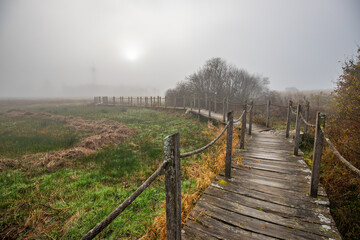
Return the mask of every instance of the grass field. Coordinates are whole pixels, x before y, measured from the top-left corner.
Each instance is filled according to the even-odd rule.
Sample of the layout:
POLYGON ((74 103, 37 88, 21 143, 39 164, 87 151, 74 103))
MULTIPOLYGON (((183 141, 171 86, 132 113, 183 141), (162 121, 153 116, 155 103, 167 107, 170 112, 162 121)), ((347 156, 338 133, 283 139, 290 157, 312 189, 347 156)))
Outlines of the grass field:
POLYGON ((63 122, 45 119, 40 119, 27 117, 23 118, 17 117, 5 117, 0 118, 0 157, 17 158, 25 154, 27 154, 69 148, 75 145, 78 141, 80 136, 63 122))
MULTIPOLYGON (((163 138, 167 135, 177 132, 181 133, 181 150, 186 151, 203 145, 213 138, 214 131, 208 128, 207 123, 199 123, 195 118, 179 113, 168 111, 159 111, 144 109, 134 109, 69 105, 65 106, 40 108, 31 110, 38 111, 46 111, 53 114, 75 116, 90 120, 112 120, 124 123, 129 127, 135 129, 135 134, 122 143, 116 146, 110 146, 88 157, 74 160, 71 165, 61 166, 55 169, 43 171, 39 176, 38 171, 18 169, 6 169, 0 172, 0 237, 12 239, 78 239, 100 221, 133 192, 157 167, 163 161, 163 138)), ((153 222, 155 217, 161 214, 164 210, 161 204, 165 198, 163 177, 161 177, 149 188, 118 218, 101 234, 101 238, 114 239, 136 239, 142 236, 153 222)), ((33 142, 24 140, 19 146, 24 149, 31 149, 31 152, 54 150, 70 146, 68 139, 63 141, 58 138, 66 128, 63 123, 39 122, 39 130, 32 130, 32 126, 38 123, 18 119, 19 123, 29 137, 40 138, 42 126, 50 134, 41 137, 46 139, 55 138, 58 142, 46 141, 50 147, 38 149, 33 147, 33 142)), ((194 178, 186 174, 187 166, 197 158, 191 158, 182 162, 183 177, 182 182, 182 191, 188 193, 194 191, 196 182, 194 178)), ((23 153, 2 149, 4 155, 11 157, 20 155, 23 153)), ((7 130, 16 135, 16 130, 7 130)), ((14 144, 10 139, 8 144, 14 144)))

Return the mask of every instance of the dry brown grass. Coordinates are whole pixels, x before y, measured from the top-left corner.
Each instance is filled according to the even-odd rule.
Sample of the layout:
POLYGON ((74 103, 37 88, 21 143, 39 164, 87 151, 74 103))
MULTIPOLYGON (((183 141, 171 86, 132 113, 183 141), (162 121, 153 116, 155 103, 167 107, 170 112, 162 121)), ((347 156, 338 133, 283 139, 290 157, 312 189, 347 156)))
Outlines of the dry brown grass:
POLYGON ((53 169, 65 163, 72 163, 69 160, 85 157, 90 155, 108 145, 114 145, 124 141, 129 136, 134 133, 134 130, 129 128, 123 124, 118 122, 109 120, 99 121, 95 121, 85 120, 79 117, 66 116, 56 115, 48 113, 41 113, 18 110, 10 110, 5 114, 11 117, 31 117, 66 122, 67 125, 77 131, 83 131, 89 133, 91 136, 82 139, 76 147, 47 153, 40 153, 25 155, 20 160, 14 159, 0 159, 0 170, 10 167, 15 167, 20 166, 24 168, 35 168, 44 166, 48 169, 53 169))
MULTIPOLYGON (((190 214, 203 193, 206 189, 213 181, 218 174, 225 168, 226 148, 226 134, 224 134, 216 145, 202 153, 199 160, 193 161, 186 168, 187 177, 196 180, 196 187, 194 193, 191 194, 187 193, 182 193, 181 202, 181 208, 182 212, 181 217, 183 227, 190 214)), ((147 232, 141 239, 142 240, 158 239, 162 240, 166 239, 166 225, 165 202, 164 200, 163 205, 164 212, 154 220, 153 225, 149 228, 147 232)), ((222 127, 216 128, 210 124, 205 133, 211 136, 215 136, 221 132, 222 127)), ((233 148, 234 150, 239 143, 239 130, 234 128, 233 135, 233 148)), ((236 162, 241 163, 241 159, 237 159, 236 162)))

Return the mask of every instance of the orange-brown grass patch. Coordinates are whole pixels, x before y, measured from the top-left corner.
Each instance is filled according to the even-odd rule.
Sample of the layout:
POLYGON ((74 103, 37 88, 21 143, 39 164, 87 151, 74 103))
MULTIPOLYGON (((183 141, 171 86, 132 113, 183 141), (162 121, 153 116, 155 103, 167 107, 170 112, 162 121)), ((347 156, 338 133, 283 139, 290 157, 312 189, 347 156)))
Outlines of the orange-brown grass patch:
POLYGON ((29 112, 20 110, 9 110, 6 114, 11 117, 31 117, 66 122, 67 125, 77 131, 82 131, 90 133, 92 135, 81 140, 79 144, 76 147, 47 153, 43 153, 29 154, 22 157, 21 160, 13 159, 0 159, 0 170, 10 167, 15 167, 20 165, 25 168, 36 168, 42 166, 46 167, 48 169, 52 169, 65 163, 71 164, 70 160, 88 156, 108 145, 114 145, 124 141, 129 136, 134 133, 133 129, 129 128, 123 124, 115 121, 109 120, 97 121, 85 120, 79 117, 55 115, 48 113, 29 112))
MULTIPOLYGON (((185 166, 186 169, 182 169, 182 172, 186 172, 186 176, 182 176, 182 179, 187 178, 196 180, 196 185, 195 190, 191 193, 182 192, 181 207, 182 212, 181 217, 183 227, 190 213, 193 209, 205 190, 214 180, 217 175, 225 168, 226 150, 226 132, 224 134, 215 145, 201 154, 200 157, 189 157, 193 159, 187 159, 190 163, 185 166)), ((166 224, 165 201, 163 203, 163 213, 156 217, 152 226, 148 230, 146 234, 141 238, 142 240, 155 239, 166 239, 166 224)), ((213 137, 218 135, 222 131, 222 127, 217 128, 211 124, 206 131, 206 134, 213 137)), ((234 150, 239 144, 239 130, 234 128, 233 135, 233 154, 234 150)))

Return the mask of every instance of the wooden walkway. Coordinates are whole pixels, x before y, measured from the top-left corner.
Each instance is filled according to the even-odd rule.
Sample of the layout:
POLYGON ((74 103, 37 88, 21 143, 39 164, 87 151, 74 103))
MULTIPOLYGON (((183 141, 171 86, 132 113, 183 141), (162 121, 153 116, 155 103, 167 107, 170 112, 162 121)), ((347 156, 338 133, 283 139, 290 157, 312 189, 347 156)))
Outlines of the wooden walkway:
POLYGON ((248 137, 244 152, 237 149, 234 154, 232 166, 232 178, 228 180, 224 176, 223 171, 207 189, 191 213, 182 231, 182 239, 307 239, 341 239, 329 210, 329 202, 323 188, 319 185, 319 197, 315 199, 308 196, 311 171, 303 160, 303 156, 293 156, 293 145, 284 136, 276 135, 259 126, 253 125, 253 135, 248 137), (241 156, 243 165, 237 165, 235 160, 241 156))

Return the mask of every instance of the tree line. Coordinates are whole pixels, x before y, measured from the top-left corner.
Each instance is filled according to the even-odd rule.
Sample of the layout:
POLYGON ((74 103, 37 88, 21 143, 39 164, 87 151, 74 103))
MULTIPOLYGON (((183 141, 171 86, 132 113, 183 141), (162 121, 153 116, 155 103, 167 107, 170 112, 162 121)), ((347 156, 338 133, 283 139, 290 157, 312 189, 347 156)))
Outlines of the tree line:
POLYGON ((183 81, 179 82, 175 88, 166 90, 166 95, 169 99, 173 99, 175 97, 200 97, 200 99, 209 99, 221 101, 226 97, 229 97, 229 101, 240 102, 257 98, 269 92, 269 87, 268 89, 269 82, 268 78, 259 75, 251 74, 246 71, 228 63, 221 58, 211 58, 196 72, 186 77, 183 81))

